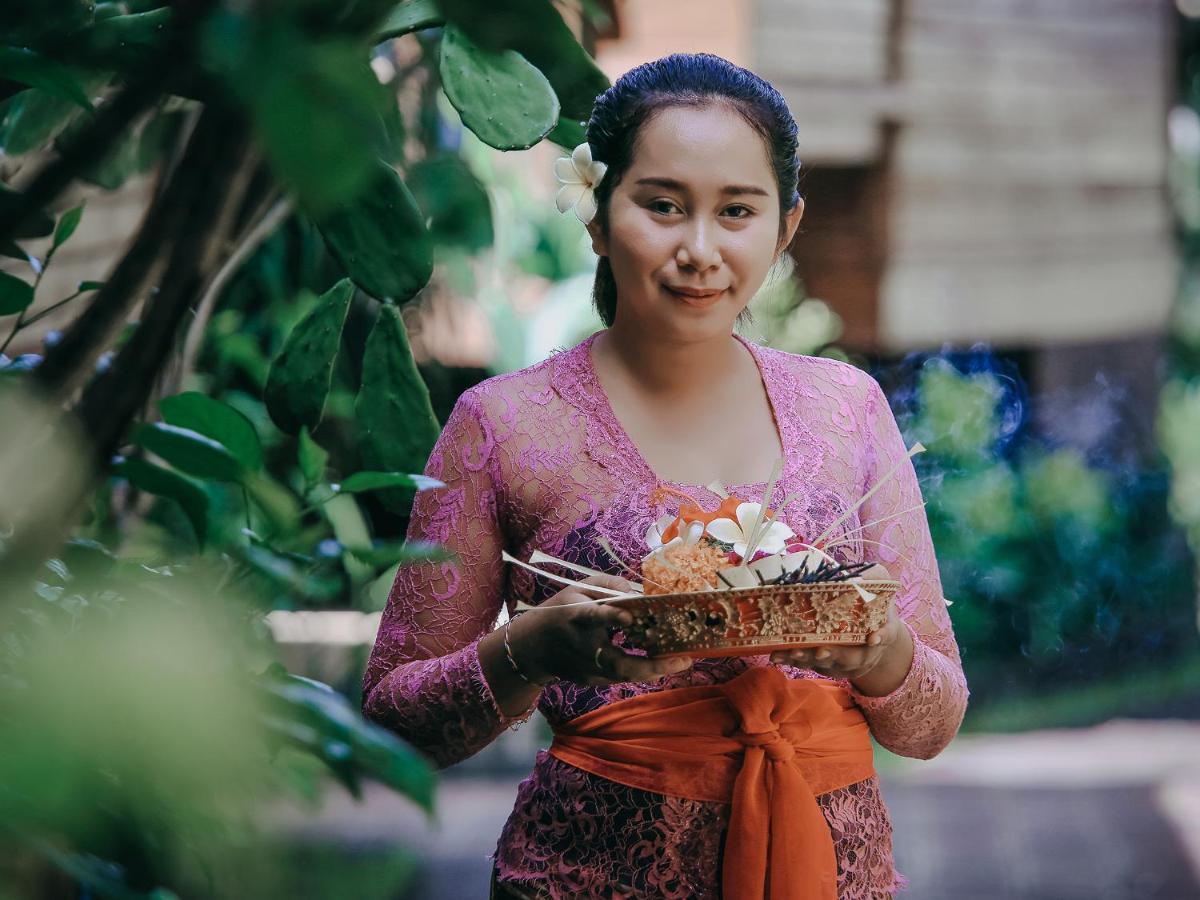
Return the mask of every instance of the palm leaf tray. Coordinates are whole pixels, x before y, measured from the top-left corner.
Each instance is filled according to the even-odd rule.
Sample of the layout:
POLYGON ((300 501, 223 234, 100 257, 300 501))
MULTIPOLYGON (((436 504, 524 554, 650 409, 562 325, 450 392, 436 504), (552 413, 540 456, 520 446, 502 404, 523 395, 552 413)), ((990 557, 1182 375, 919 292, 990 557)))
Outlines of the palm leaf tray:
MULTIPOLYGON (((766 507, 730 496, 718 481, 708 487, 724 499, 718 511, 705 511, 696 504, 682 509, 679 515, 662 517, 646 535, 651 551, 643 559, 643 572, 635 572, 601 539, 602 546, 618 565, 644 581, 625 592, 584 583, 537 567, 537 563, 556 565, 587 576, 599 572, 535 550, 527 563, 503 552, 505 560, 563 584, 574 585, 599 597, 576 602, 615 605, 632 612, 633 623, 621 627, 623 646, 654 656, 720 657, 764 654, 798 647, 865 644, 870 633, 887 623, 899 584, 882 565, 869 563, 841 564, 826 551, 839 542, 829 540, 836 528, 906 462, 907 458, 898 462, 832 525, 809 543, 799 538, 766 507), (666 567, 668 576, 690 574, 671 562, 672 547, 685 553, 703 542, 728 552, 734 565, 716 570, 716 586, 709 580, 696 589, 696 578, 673 579, 689 588, 679 591, 645 577, 646 563, 653 558, 666 567)), ((783 465, 782 457, 775 465, 763 496, 770 497, 783 465)), ((910 450, 908 457, 925 449, 919 442, 910 450)), ((540 608, 518 602, 518 611, 540 608)), ((909 512, 903 509, 884 518, 909 512)), ((790 496, 778 506, 787 507, 790 496)))

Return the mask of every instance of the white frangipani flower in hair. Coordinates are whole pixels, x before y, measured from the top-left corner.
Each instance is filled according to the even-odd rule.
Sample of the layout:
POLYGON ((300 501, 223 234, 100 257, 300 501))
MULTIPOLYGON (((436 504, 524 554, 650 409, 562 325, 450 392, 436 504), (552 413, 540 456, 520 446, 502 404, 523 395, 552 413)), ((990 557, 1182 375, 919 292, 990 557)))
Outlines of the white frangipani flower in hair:
MULTIPOLYGON (((715 519, 707 524, 707 533, 718 541, 731 544, 734 552, 744 557, 750 538, 750 532, 758 519, 761 504, 753 502, 743 502, 738 505, 736 511, 737 521, 724 517, 715 519)), ((788 539, 796 535, 787 524, 777 520, 771 520, 756 546, 756 552, 762 551, 768 554, 779 553, 785 549, 788 539)))
POLYGON ((585 141, 574 148, 570 156, 556 159, 554 169, 556 177, 561 184, 556 196, 556 206, 561 214, 574 206, 576 217, 586 225, 596 215, 597 207, 593 191, 607 170, 605 162, 593 161, 589 144, 585 141))

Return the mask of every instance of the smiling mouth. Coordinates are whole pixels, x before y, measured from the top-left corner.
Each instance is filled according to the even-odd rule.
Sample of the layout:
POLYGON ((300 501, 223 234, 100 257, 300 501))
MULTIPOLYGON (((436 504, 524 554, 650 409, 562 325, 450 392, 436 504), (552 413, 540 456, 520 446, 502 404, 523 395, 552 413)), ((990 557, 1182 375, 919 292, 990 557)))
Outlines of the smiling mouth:
POLYGON ((692 304, 701 304, 709 302, 716 299, 725 293, 725 289, 701 292, 679 290, 664 284, 664 289, 676 297, 692 304))

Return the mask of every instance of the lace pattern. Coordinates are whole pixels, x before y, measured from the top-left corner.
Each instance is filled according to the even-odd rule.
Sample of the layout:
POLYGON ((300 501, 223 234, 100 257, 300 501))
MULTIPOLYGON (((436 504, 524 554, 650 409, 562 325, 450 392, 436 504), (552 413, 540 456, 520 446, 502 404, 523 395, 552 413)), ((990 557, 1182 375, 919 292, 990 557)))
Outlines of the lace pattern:
MULTIPOLYGON (((425 469, 448 486, 416 495, 408 538, 437 541, 458 553, 457 563, 422 563, 399 570, 363 678, 363 714, 402 735, 442 767, 463 760, 530 715, 533 707, 513 718, 502 715, 479 668, 475 644, 491 629, 503 604, 540 603, 558 590, 517 567, 502 567, 501 548, 525 559, 534 548, 604 571, 621 572, 597 542, 603 536, 623 560, 636 568, 647 527, 660 515, 678 512, 679 497, 653 490, 660 482, 622 429, 595 374, 589 353, 594 336, 527 369, 489 379, 459 397, 425 469)), ((896 607, 914 639, 914 660, 903 683, 883 698, 863 695, 847 680, 839 680, 860 705, 878 743, 901 755, 929 759, 948 745, 960 726, 969 695, 947 609, 914 468, 884 394, 872 377, 848 364, 759 347, 739 337, 759 366, 785 451, 785 468, 771 499, 773 505, 796 493, 780 514, 796 530, 813 538, 839 519, 830 552, 844 562, 878 558, 902 584, 896 607), (855 512, 845 515, 854 501, 897 463, 899 472, 855 512)), ((499 878, 546 896, 716 897, 726 806, 646 793, 597 778, 541 752, 497 843, 499 878)), ((889 816, 874 778, 818 797, 835 838, 842 898, 890 897, 906 883, 894 869, 889 816)), ((598 687, 555 681, 543 689, 535 704, 551 723, 562 722, 615 700, 652 691, 728 680, 749 666, 772 665, 766 656, 699 660, 691 670, 650 683, 598 687)), ((702 486, 667 482, 711 507, 719 498, 702 486)), ((728 486, 740 496, 761 501, 765 483, 728 486)), ((784 666, 789 678, 824 678, 814 671, 784 666)))

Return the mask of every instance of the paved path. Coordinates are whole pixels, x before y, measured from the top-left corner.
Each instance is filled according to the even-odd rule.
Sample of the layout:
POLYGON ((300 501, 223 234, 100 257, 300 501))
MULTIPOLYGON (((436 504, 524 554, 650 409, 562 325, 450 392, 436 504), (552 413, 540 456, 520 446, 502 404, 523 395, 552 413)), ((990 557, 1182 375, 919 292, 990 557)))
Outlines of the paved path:
MULTIPOLYGON (((1128 720, 1089 728, 1010 735, 962 735, 934 761, 907 760, 881 753, 879 767, 894 826, 897 866, 912 882, 901 898, 912 900, 1200 900, 1200 722, 1128 720)), ((419 883, 409 896, 423 900, 476 900, 487 896, 488 855, 511 808, 519 776, 489 777, 445 774, 438 799, 444 823, 433 829, 408 804, 384 789, 370 789, 362 805, 333 790, 320 816, 281 811, 277 821, 298 836, 338 842, 356 850, 397 842, 414 849, 427 861, 419 883)))

